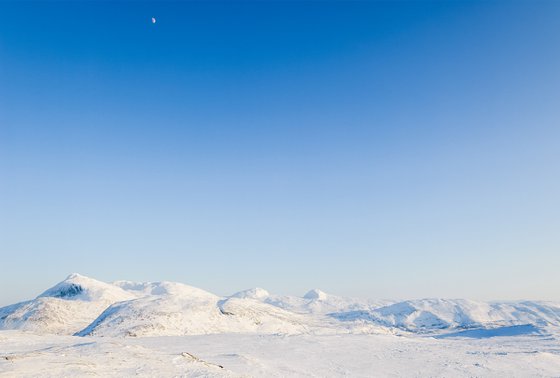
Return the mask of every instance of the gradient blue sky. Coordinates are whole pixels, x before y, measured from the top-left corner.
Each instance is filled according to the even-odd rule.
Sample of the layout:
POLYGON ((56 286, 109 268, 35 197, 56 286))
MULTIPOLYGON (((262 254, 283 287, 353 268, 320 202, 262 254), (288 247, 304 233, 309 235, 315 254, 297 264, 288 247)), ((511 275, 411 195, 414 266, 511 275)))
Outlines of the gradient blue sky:
POLYGON ((376 298, 467 297, 478 299, 560 299, 560 2, 292 2, 198 3, 104 2, 1 2, 0 12, 0 305, 29 298, 75 271, 106 281, 118 279, 180 281, 224 295, 256 285, 277 293, 302 294, 313 286, 337 294, 376 298))

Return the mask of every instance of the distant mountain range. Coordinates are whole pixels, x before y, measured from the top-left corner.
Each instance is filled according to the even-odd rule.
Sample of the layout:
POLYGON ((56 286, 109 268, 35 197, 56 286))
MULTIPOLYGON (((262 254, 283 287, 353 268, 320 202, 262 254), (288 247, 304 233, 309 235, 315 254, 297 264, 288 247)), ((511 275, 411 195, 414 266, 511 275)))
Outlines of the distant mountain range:
MULTIPOLYGON (((16 329, 38 333, 86 336, 156 336, 228 333, 293 334, 309 333, 318 334, 353 333, 425 333, 429 335, 454 335, 467 337, 482 334, 470 330, 512 330, 530 333, 544 333, 548 327, 560 327, 560 304, 540 301, 496 302, 483 302, 460 299, 431 299, 400 301, 380 301, 362 300, 331 295, 316 289, 310 291, 302 297, 272 295, 263 289, 257 288, 239 292, 227 297, 220 297, 200 289, 174 282, 142 282, 118 281, 110 284, 73 273, 64 280, 31 300, 0 308, 0 329, 16 329)), ((504 332, 492 331, 483 334, 498 336, 504 332)))

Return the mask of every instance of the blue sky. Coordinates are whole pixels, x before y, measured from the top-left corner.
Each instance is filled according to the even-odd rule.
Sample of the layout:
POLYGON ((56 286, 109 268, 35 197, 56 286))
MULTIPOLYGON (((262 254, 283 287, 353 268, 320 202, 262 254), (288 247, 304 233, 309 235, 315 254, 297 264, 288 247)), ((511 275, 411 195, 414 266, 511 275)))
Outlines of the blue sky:
POLYGON ((302 294, 313 286, 337 294, 376 298, 465 297, 480 299, 560 299, 560 249, 560 3, 556 2, 204 2, 102 2, 0 2, 0 161, 0 305, 31 297, 75 271, 106 281, 118 279, 180 281, 224 295, 256 285, 277 293, 302 294))

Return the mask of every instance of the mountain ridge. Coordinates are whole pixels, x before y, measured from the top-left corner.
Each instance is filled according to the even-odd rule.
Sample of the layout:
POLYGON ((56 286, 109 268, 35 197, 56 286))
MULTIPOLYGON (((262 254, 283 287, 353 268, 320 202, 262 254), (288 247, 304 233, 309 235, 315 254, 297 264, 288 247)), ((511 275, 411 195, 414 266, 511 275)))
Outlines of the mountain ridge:
POLYGON ((0 308, 0 329, 17 329, 34 332, 84 336, 155 336, 194 335, 220 333, 296 334, 307 333, 396 333, 403 332, 438 333, 469 329, 488 329, 503 327, 532 326, 518 329, 545 329, 549 327, 560 327, 560 303, 540 301, 496 301, 488 302, 459 299, 432 298, 400 301, 376 301, 342 297, 326 293, 318 289, 311 290, 301 297, 274 295, 261 288, 244 290, 223 298, 202 289, 171 281, 148 282, 118 281, 107 283, 74 273, 62 281, 41 293, 36 298, 0 308))

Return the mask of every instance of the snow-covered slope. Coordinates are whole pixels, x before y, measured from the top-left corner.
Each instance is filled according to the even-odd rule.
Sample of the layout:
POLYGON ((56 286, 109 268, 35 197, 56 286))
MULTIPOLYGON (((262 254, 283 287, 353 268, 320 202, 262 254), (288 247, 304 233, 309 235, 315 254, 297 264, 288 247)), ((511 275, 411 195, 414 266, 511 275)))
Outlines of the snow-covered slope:
POLYGON ((139 336, 201 334, 221 331, 216 325, 222 315, 217 306, 218 297, 200 289, 177 283, 163 282, 155 283, 137 284, 133 290, 145 295, 139 298, 114 304, 107 309, 87 327, 78 333, 78 335, 124 336, 139 336))
POLYGON ((241 332, 278 333, 299 333, 305 331, 305 320, 300 316, 249 298, 231 298, 223 299, 200 289, 177 283, 166 282, 156 283, 135 283, 120 281, 115 285, 143 296, 139 298, 114 304, 108 308, 91 324, 77 334, 81 336, 89 335, 106 336, 143 336, 188 335, 241 332))
POLYGON ((77 274, 72 274, 63 281, 42 293, 35 299, 0 308, 0 329, 18 329, 43 333, 70 334, 76 332, 89 324, 104 310, 114 302, 131 299, 134 295, 118 287, 77 274))
POLYGON ((219 303, 220 309, 223 314, 228 316, 228 326, 231 332, 251 332, 271 334, 271 333, 286 334, 295 334, 307 332, 312 324, 312 319, 303 315, 290 312, 263 302, 249 298, 237 298, 233 297, 224 300, 219 303))

